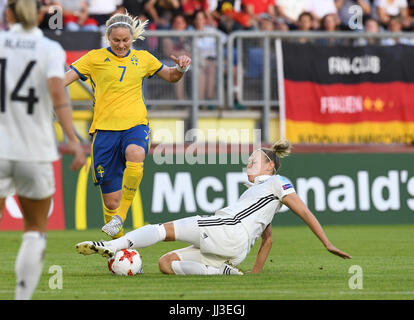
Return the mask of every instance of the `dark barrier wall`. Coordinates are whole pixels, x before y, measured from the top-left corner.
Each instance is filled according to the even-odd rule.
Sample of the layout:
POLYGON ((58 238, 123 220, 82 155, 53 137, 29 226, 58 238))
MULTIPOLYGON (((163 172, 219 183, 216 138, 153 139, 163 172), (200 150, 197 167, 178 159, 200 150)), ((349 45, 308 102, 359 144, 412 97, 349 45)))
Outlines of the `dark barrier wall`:
MULTIPOLYGON (((342 154, 330 153, 303 154, 295 153, 282 160, 280 174, 290 179, 299 195, 323 224, 395 224, 414 223, 414 154, 408 153, 395 154, 385 153, 346 153, 342 154)), ((196 214, 206 215, 211 214, 216 210, 233 202, 246 188, 243 184, 246 180, 242 164, 189 164, 181 157, 177 159, 165 159, 163 164, 155 163, 153 155, 149 155, 145 163, 144 176, 140 189, 145 223, 161 223, 196 214), (175 164, 165 164, 169 161, 175 164)), ((82 207, 82 197, 87 193, 84 203, 87 229, 101 227, 103 222, 101 198, 99 188, 93 186, 89 172, 87 181, 68 169, 71 159, 68 155, 63 155, 63 173, 66 219, 66 227, 70 229, 77 226, 76 219, 81 219, 81 215, 76 215, 75 200, 78 195, 78 206, 82 207)), ((274 218, 274 225, 293 225, 304 223, 291 212, 285 210, 274 218)), ((133 226, 131 211, 125 225, 133 226)), ((208 161, 207 156, 198 158, 198 163, 208 161)), ((195 162, 197 158, 189 158, 190 162, 195 162)), ((229 155, 226 163, 232 163, 229 155)), ((221 160, 217 156, 216 163, 221 160)))
POLYGON ((79 32, 72 32, 57 30, 58 31, 44 30, 45 36, 60 43, 65 50, 69 50, 73 51, 80 50, 88 50, 97 49, 102 47, 102 36, 100 32, 87 32, 83 31, 79 32))

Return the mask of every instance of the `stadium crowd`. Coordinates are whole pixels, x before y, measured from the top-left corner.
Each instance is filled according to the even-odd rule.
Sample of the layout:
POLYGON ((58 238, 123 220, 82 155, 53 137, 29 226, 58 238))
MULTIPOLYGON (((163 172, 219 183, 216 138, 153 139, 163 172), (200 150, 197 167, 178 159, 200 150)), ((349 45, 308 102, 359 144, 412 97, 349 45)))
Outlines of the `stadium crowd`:
MULTIPOLYGON (((46 30, 50 28, 50 23, 56 15, 57 10, 62 13, 62 28, 67 31, 106 31, 105 23, 113 14, 125 12, 142 20, 149 20, 148 30, 199 30, 219 33, 224 44, 227 40, 227 35, 235 31, 244 30, 279 31, 325 31, 329 32, 340 31, 358 31, 390 33, 390 37, 382 38, 360 38, 350 43, 338 38, 324 38, 312 40, 306 37, 295 40, 303 43, 312 41, 320 45, 345 44, 357 45, 376 44, 390 46, 398 44, 414 45, 414 38, 395 38, 391 33, 414 30, 414 0, 42 0, 42 21, 38 27, 46 30)), ((207 101, 214 100, 217 94, 217 45, 214 37, 204 37, 197 40, 200 55, 200 75, 198 81, 198 98, 207 101)), ((183 37, 163 37, 158 55, 162 62, 169 64, 169 56, 191 55, 191 39, 183 37)), ((175 99, 184 100, 188 99, 188 80, 183 79, 174 88, 175 99)), ((234 92, 235 109, 246 109, 238 103, 238 92, 234 92)), ((3 13, 0 16, 0 29, 7 29, 3 13)), ((0 0, 0 13, 4 11, 7 0, 0 0)), ((256 91, 259 81, 249 89, 256 91)), ((149 50, 158 46, 147 43, 149 50)), ((260 75, 249 75, 258 80, 260 75)), ((209 110, 217 107, 208 105, 209 110)), ((255 52, 261 57, 262 52, 255 52)), ((238 74, 236 68, 233 74, 238 74)), ((235 52, 235 62, 237 57, 235 52)))
MULTIPOLYGON (((206 24, 209 28, 218 29, 227 34, 237 30, 279 30, 283 31, 298 30, 303 31, 318 30, 325 31, 352 30, 376 32, 388 31, 392 32, 405 31, 410 31, 414 29, 414 0, 268 0, 42 0, 43 21, 39 27, 47 29, 49 17, 54 14, 57 6, 62 8, 64 29, 70 31, 96 31, 104 28, 105 21, 116 12, 127 12, 142 19, 149 19, 151 23, 149 30, 166 30, 174 28, 174 19, 178 14, 184 18, 187 29, 196 29, 195 13, 201 10, 205 12, 206 24), (362 24, 355 24, 356 16, 363 14, 362 24), (355 5, 359 5, 357 9, 349 9, 355 5)), ((1 24, 1 29, 8 28, 4 22, 4 10, 7 0, 0 0, 1 24)))

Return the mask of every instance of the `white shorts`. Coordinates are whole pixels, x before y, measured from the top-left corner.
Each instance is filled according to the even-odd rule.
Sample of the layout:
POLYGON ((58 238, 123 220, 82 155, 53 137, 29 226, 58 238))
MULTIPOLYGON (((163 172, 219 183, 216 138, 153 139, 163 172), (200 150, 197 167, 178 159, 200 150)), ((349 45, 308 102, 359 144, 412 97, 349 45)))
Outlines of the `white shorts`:
POLYGON ((188 247, 172 251, 183 261, 193 261, 200 262, 207 265, 218 267, 224 262, 228 260, 235 266, 239 265, 245 258, 248 253, 248 241, 244 229, 240 231, 241 226, 224 226, 199 227, 198 220, 202 220, 206 218, 199 216, 195 216, 187 218, 181 219, 174 221, 174 225, 176 240, 190 243, 193 245, 188 247))
POLYGON ((40 162, 16 161, 0 159, 0 198, 5 198, 11 195, 16 194, 23 197, 34 200, 47 198, 53 195, 55 191, 55 183, 53 165, 51 162, 40 162))

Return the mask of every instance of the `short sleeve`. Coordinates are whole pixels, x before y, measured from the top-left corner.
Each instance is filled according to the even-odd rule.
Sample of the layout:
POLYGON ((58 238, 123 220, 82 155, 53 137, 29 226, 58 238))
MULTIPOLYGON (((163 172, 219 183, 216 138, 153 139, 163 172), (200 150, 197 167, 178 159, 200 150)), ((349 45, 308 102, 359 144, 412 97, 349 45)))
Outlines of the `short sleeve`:
POLYGON ((46 77, 49 79, 55 77, 60 78, 64 78, 65 70, 66 56, 65 52, 59 43, 55 42, 50 42, 50 46, 47 52, 48 52, 46 64, 46 77))
POLYGON ((275 195, 280 199, 281 199, 285 196, 292 193, 296 193, 292 183, 286 178, 277 174, 270 179, 273 179, 272 184, 273 190, 275 195))
POLYGON ((163 63, 162 63, 156 58, 151 54, 149 52, 145 51, 145 58, 146 66, 147 70, 146 77, 150 78, 156 74, 159 70, 161 70, 164 65, 163 63))
POLYGON ((89 76, 90 78, 91 70, 91 51, 86 54, 73 63, 71 64, 70 68, 76 72, 79 76, 81 80, 86 81, 89 76))

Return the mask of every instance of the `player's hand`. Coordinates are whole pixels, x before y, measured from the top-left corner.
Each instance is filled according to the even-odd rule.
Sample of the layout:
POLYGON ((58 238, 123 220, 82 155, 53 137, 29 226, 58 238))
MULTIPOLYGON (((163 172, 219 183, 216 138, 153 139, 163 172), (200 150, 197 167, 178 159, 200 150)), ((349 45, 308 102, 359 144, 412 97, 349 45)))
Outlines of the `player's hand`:
POLYGON ((338 256, 345 259, 352 259, 352 256, 338 249, 332 245, 329 245, 325 248, 330 252, 338 256))
POLYGON ((83 167, 86 163, 87 162, 85 154, 82 147, 80 143, 78 142, 72 141, 74 142, 69 142, 69 151, 73 156, 74 158, 70 167, 71 170, 74 171, 78 170, 83 167))
POLYGON ((170 58, 178 65, 183 69, 186 69, 191 63, 191 58, 185 55, 182 55, 178 57, 178 58, 173 55, 171 55, 170 58))

